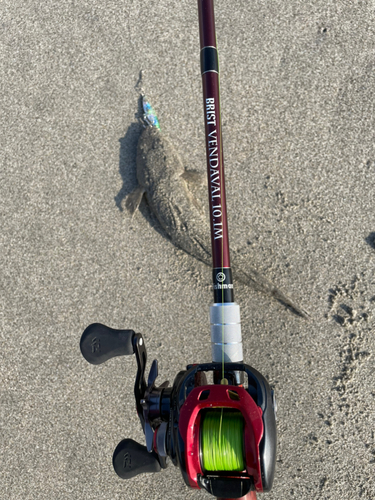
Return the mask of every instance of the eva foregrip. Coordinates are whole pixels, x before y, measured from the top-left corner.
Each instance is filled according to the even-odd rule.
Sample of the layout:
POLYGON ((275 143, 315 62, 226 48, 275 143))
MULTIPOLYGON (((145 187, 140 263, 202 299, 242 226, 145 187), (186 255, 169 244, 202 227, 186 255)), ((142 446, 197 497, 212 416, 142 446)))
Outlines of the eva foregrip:
POLYGON ((224 353, 224 362, 230 362, 234 363, 243 361, 242 338, 241 334, 240 313, 240 307, 236 302, 229 303, 215 303, 210 308, 211 337, 212 357, 213 362, 222 362, 224 353))

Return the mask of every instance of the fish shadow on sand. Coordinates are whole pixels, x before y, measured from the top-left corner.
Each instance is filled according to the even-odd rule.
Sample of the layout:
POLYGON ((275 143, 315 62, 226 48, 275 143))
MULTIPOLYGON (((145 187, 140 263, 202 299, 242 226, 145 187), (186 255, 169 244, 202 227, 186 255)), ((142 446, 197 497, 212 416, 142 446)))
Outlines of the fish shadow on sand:
POLYGON ((375 232, 371 232, 365 239, 366 243, 374 249, 375 249, 375 232))
POLYGON ((127 196, 138 184, 136 170, 137 144, 144 128, 140 120, 142 113, 142 100, 141 96, 138 100, 138 108, 135 117, 139 120, 136 122, 131 124, 123 137, 119 139, 120 146, 119 157, 119 171, 123 181, 123 185, 118 193, 114 198, 116 205, 121 212, 123 211, 123 201, 127 196))
POLYGON ((119 139, 120 146, 119 157, 119 170, 123 183, 122 187, 114 199, 116 204, 120 211, 123 211, 123 201, 126 197, 137 185, 136 164, 137 146, 139 138, 142 132, 142 126, 138 123, 132 123, 123 137, 119 139))

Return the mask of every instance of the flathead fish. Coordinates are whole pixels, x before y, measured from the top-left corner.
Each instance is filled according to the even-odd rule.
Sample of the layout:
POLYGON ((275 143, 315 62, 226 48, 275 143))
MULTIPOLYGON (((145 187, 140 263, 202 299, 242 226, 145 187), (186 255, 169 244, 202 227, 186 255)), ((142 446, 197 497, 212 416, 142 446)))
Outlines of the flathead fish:
MULTIPOLYGON (((143 131, 138 141, 137 158, 137 177, 139 185, 126 199, 126 207, 132 214, 136 211, 144 194, 151 209, 174 244, 199 260, 210 266, 212 265, 210 226, 206 213, 189 187, 190 181, 196 180, 197 173, 185 170, 180 157, 171 143, 157 127, 147 126, 143 131)), ((231 259, 233 278, 250 286, 254 289, 273 297, 285 305, 290 307, 296 313, 305 318, 309 317, 308 313, 296 304, 256 270, 250 266, 244 271, 236 266, 236 254, 231 250, 231 259)))

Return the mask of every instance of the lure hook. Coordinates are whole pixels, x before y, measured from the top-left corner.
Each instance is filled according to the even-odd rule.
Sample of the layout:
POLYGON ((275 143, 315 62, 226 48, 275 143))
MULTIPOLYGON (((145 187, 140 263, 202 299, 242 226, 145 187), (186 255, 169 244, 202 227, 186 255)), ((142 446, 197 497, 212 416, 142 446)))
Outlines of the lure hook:
POLYGON ((135 90, 140 93, 141 100, 142 104, 143 114, 139 117, 141 120, 144 127, 149 126, 156 128, 160 130, 160 126, 159 121, 155 112, 152 106, 146 97, 145 92, 143 86, 143 78, 145 71, 140 69, 139 77, 137 82, 135 86, 135 90))

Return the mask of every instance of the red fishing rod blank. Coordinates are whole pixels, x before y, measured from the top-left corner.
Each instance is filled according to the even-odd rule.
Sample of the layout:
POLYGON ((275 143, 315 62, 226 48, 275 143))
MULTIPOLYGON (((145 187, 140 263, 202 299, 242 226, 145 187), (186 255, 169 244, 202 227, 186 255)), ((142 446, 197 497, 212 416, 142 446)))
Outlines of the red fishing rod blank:
POLYGON ((198 0, 199 25, 201 56, 201 68, 203 92, 203 100, 205 123, 205 133, 207 164, 208 186, 212 249, 213 269, 214 303, 225 302, 234 302, 232 274, 230 267, 230 259, 225 190, 224 166, 221 125, 219 82, 219 67, 216 40, 213 0, 198 0))

